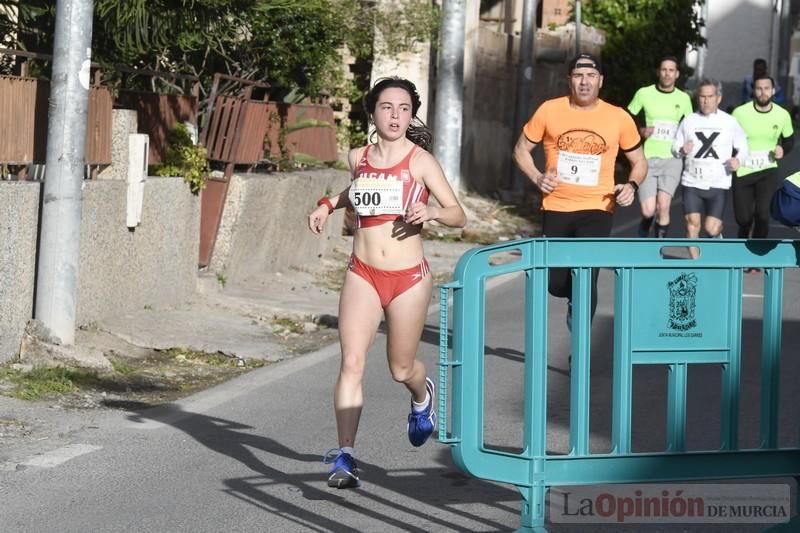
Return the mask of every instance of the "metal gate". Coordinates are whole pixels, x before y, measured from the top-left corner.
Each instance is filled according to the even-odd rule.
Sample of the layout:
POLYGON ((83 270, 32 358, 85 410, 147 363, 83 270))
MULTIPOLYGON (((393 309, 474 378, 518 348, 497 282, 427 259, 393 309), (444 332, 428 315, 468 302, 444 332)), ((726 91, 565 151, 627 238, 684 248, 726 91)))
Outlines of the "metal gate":
POLYGON ((439 441, 451 445, 454 462, 467 473, 480 478, 516 485, 523 496, 521 531, 545 531, 545 498, 550 487, 570 485, 744 478, 800 475, 800 448, 778 448, 778 398, 784 269, 800 266, 800 244, 791 241, 583 239, 528 239, 473 249, 460 258, 452 282, 441 287, 440 330, 439 441), (484 383, 485 288, 490 277, 524 272, 525 332, 523 442, 521 454, 484 447, 484 383), (573 283, 572 370, 570 376, 570 452, 566 455, 549 455, 546 448, 547 424, 548 276, 550 268, 572 268, 573 283), (610 268, 615 274, 611 453, 596 454, 589 451, 590 329, 591 269, 610 268), (755 449, 738 448, 743 271, 747 266, 764 268, 764 288, 760 407, 760 445, 755 449), (666 399, 667 449, 657 453, 634 453, 631 449, 632 376, 634 365, 665 365, 669 368, 666 399), (687 371, 690 365, 713 362, 722 366, 719 450, 687 452, 685 448, 687 371), (689 243, 701 248, 700 259, 683 262, 662 253, 666 249, 685 249, 689 243), (452 357, 448 345, 448 298, 452 290, 452 357), (515 261, 493 266, 492 256, 512 253, 515 261))

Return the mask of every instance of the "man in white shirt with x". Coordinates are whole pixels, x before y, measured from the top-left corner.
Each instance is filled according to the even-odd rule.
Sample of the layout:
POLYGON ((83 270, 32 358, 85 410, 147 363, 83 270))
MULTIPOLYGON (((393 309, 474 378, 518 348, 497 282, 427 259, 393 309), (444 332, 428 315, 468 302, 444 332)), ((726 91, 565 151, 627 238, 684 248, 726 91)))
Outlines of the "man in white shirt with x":
MULTIPOLYGON (((705 79, 699 83, 697 94, 698 110, 684 118, 679 127, 673 143, 673 154, 684 159, 684 168, 681 178, 683 189, 683 204, 688 238, 699 238, 701 228, 712 238, 722 237, 722 219, 726 204, 728 190, 731 186, 732 174, 740 167, 740 161, 747 157, 747 136, 738 123, 731 115, 717 108, 722 98, 721 84, 715 80, 705 79)), ((697 248, 690 248, 691 257, 696 258, 698 253, 697 248)))

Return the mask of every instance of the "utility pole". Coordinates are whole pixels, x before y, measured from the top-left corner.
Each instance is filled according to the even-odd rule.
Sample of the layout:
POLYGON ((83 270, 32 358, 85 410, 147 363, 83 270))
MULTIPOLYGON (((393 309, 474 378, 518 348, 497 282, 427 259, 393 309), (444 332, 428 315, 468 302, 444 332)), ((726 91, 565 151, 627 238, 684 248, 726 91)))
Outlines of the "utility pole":
POLYGON ((35 316, 61 344, 74 345, 76 318, 82 190, 85 162, 85 147, 90 76, 93 0, 57 0, 52 73, 50 88, 48 130, 46 156, 46 176, 44 180, 35 309, 35 316))
MULTIPOLYGON (((534 38, 536 27, 536 11, 537 5, 536 0, 524 0, 523 4, 519 52, 517 70, 514 131, 512 133, 512 142, 515 143, 525 123, 529 119, 530 92, 533 82, 534 60, 534 38)), ((522 192, 526 178, 513 162, 511 166, 512 174, 512 189, 516 192, 522 192)))
POLYGON ((581 29, 582 21, 581 4, 581 0, 575 0, 575 5, 574 9, 575 13, 575 53, 576 55, 581 53, 581 29))
POLYGON ((443 7, 441 38, 436 85, 434 132, 434 155, 440 164, 452 187, 457 194, 461 191, 461 155, 463 112, 463 77, 466 7, 467 0, 444 0, 443 7))
MULTIPOLYGON (((791 62, 791 38, 792 34, 791 11, 791 2, 787 0, 780 1, 780 12, 779 10, 780 26, 779 49, 778 55, 779 59, 778 64, 772 68, 777 68, 775 73, 779 83, 787 92, 789 85, 789 73, 791 62)), ((784 93, 787 103, 792 103, 792 94, 784 93)))

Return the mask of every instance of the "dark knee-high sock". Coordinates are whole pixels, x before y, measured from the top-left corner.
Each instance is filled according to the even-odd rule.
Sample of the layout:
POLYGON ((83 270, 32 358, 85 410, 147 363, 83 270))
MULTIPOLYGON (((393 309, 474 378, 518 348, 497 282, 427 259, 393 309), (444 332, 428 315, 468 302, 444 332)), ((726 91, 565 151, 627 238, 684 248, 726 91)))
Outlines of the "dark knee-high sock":
POLYGON ((661 225, 656 222, 654 226, 654 232, 656 237, 659 238, 665 238, 668 232, 669 224, 661 225))
POLYGON ((737 237, 741 239, 750 239, 751 227, 752 226, 748 225, 746 226, 739 226, 737 233, 737 237))
POLYGON ((655 217, 642 217, 639 227, 638 233, 640 238, 645 238, 649 236, 650 230, 653 223, 655 217))

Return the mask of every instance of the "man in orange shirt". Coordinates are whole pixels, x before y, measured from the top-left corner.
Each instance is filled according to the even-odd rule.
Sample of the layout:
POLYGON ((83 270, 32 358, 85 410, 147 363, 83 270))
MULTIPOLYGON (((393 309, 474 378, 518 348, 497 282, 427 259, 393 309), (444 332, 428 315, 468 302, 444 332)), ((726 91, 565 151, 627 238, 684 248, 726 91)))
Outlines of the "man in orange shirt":
MULTIPOLYGON (((646 178, 647 166, 638 129, 632 117, 623 109, 601 100, 598 95, 604 79, 601 62, 591 54, 581 53, 570 61, 568 78, 571 95, 544 101, 525 125, 514 149, 513 158, 523 173, 542 191, 543 233, 545 237, 610 237, 614 205, 631 206, 640 183, 646 178), (626 183, 616 184, 614 174, 616 156, 621 149, 632 166, 626 183), (542 172, 536 167, 531 152, 541 142, 545 151, 546 167, 542 172)), ((550 271, 549 292, 554 296, 568 299, 567 324, 571 329, 571 278, 569 269, 554 269, 550 271)), ((596 308, 596 290, 598 271, 594 269, 592 279, 592 317, 596 308)))

